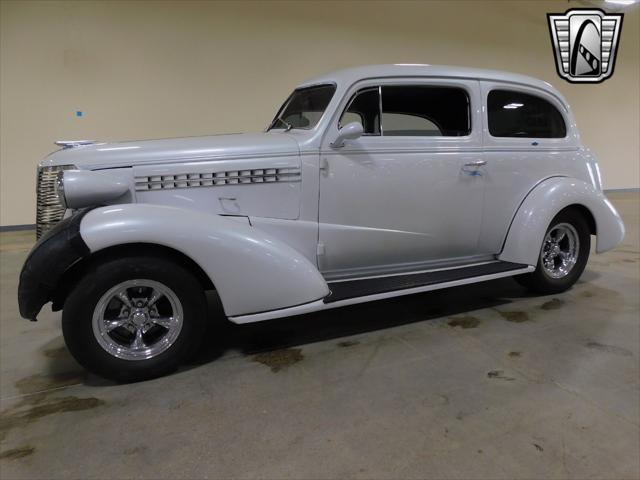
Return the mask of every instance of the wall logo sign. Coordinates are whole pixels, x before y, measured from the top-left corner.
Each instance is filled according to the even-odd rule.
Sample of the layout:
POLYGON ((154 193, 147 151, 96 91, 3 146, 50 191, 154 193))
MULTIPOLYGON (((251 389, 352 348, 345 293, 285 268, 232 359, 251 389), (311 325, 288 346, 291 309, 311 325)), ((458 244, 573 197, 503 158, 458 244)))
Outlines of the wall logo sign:
POLYGON ((551 39, 553 47, 557 71, 560 76, 571 83, 600 83, 613 75, 623 18, 623 14, 609 14, 599 9, 571 9, 563 14, 547 14, 551 39))

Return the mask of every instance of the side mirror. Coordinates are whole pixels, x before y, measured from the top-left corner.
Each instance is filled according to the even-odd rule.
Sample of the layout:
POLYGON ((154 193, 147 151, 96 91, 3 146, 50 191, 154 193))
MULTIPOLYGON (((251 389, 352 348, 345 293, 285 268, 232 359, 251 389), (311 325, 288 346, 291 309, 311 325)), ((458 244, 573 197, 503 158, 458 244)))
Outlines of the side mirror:
POLYGON ((354 140, 358 138, 363 135, 364 131, 363 126, 358 122, 351 122, 341 128, 338 132, 338 134, 334 141, 330 144, 332 148, 341 148, 344 144, 345 140, 354 140))

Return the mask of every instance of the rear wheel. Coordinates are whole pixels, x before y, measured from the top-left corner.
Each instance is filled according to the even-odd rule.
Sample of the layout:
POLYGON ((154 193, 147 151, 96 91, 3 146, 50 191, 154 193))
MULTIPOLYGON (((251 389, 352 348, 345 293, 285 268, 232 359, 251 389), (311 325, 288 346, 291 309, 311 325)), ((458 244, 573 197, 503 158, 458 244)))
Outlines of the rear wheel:
POLYGON ((202 286, 190 272, 177 263, 158 257, 133 256, 105 261, 93 266, 72 291, 65 301, 62 323, 64 337, 70 351, 79 363, 98 375, 118 381, 134 381, 147 379, 163 375, 175 369, 197 350, 205 326, 206 302, 202 286))
POLYGON ((556 215, 550 224, 544 236, 535 272, 514 277, 517 281, 526 287, 538 293, 547 294, 559 293, 568 289, 578 280, 586 266, 590 250, 590 232, 589 227, 583 215, 577 210, 567 209, 556 215))

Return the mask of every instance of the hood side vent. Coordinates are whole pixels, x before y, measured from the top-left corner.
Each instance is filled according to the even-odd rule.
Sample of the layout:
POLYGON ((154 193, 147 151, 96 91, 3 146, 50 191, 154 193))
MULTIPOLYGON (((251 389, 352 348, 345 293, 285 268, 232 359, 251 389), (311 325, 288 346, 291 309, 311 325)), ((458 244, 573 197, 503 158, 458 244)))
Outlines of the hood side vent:
POLYGON ((142 191, 197 187, 207 187, 229 185, 250 184, 276 182, 299 182, 301 178, 301 168, 268 168, 266 169, 259 169, 217 172, 209 173, 189 173, 169 175, 145 176, 135 176, 135 191, 142 191))

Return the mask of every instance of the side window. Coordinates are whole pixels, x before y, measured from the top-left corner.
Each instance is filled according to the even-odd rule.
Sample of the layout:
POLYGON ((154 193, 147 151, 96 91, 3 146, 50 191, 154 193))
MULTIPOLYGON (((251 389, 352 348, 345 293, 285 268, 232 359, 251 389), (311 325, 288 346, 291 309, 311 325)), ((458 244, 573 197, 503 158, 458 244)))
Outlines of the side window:
POLYGON ((539 97, 520 92, 504 90, 491 90, 488 95, 487 101, 488 111, 488 125, 490 134, 494 137, 554 138, 564 138, 566 134, 566 125, 560 112, 549 102, 539 97))
POLYGON ((391 113, 383 112, 384 132, 384 136, 443 136, 443 130, 431 120, 417 115, 406 114, 402 113, 391 113))
POLYGON ((469 101, 468 95, 464 89, 457 87, 418 86, 382 86, 382 130, 384 136, 465 136, 471 133, 469 101))
POLYGON ((365 135, 380 135, 380 120, 379 109, 380 105, 379 96, 379 87, 369 87, 358 92, 351 100, 341 117, 339 123, 339 128, 351 122, 356 121, 360 122, 363 127, 365 135))

